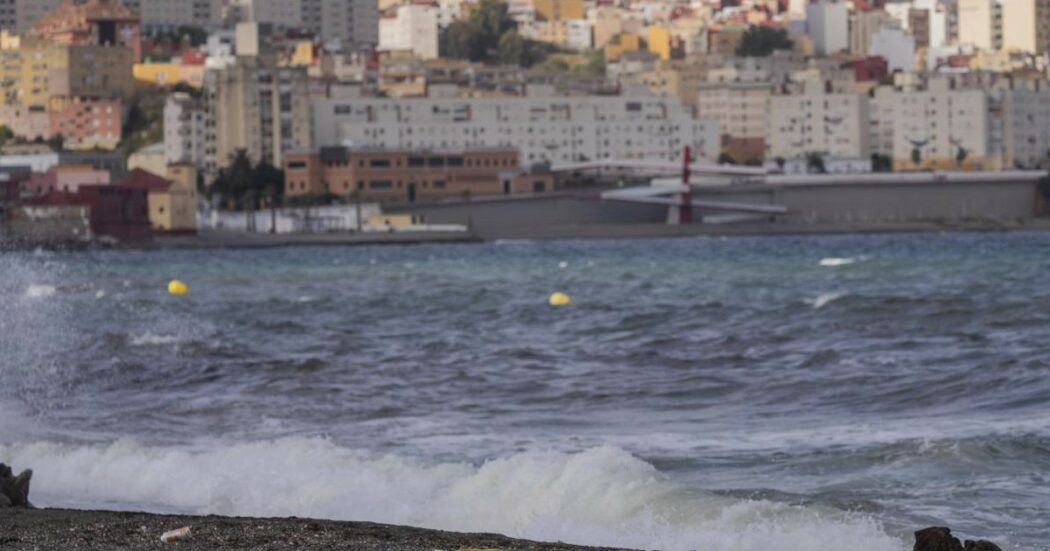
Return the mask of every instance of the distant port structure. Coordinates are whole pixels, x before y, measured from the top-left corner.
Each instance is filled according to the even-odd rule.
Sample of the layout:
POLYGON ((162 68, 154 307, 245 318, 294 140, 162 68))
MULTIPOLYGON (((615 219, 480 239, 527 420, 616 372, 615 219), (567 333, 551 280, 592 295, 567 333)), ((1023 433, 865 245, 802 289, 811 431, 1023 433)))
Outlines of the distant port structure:
POLYGON ((679 235, 714 233, 744 233, 890 231, 932 230, 937 228, 988 229, 1027 227, 1046 209, 1039 183, 1048 175, 1043 171, 932 171, 828 174, 784 174, 764 168, 685 161, 681 164, 637 159, 607 159, 549 166, 559 183, 556 192, 468 198, 431 204, 390 206, 394 212, 410 212, 431 223, 462 224, 483 239, 517 238, 679 235), (572 182, 582 178, 601 181, 600 187, 575 187, 572 182))

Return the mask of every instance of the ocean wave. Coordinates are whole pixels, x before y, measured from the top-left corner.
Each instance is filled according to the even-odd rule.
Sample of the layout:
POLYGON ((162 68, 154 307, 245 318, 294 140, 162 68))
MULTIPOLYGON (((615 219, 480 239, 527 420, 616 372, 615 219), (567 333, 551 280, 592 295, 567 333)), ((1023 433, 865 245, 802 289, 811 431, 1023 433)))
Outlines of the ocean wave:
POLYGON ((807 301, 814 309, 819 309, 828 304, 845 296, 848 293, 842 292, 826 292, 828 293, 823 293, 812 299, 807 301))
POLYGON ((184 339, 176 335, 166 335, 147 332, 143 334, 130 336, 128 343, 132 346, 160 346, 181 343, 184 339))
POLYGON ((818 263, 819 266, 824 267, 837 267, 849 265, 856 263, 860 258, 848 257, 827 257, 821 259, 818 263))
POLYGON ((52 285, 40 284, 30 284, 25 291, 25 296, 28 298, 33 298, 37 299, 53 297, 57 291, 56 287, 52 285))
POLYGON ((667 479, 651 465, 616 447, 599 447, 577 453, 527 452, 485 462, 482 466, 459 463, 425 465, 398 456, 380 456, 339 446, 325 439, 291 438, 281 440, 233 445, 211 450, 150 447, 127 441, 98 446, 40 443, 0 446, 0 456, 16 465, 35 468, 34 491, 38 504, 48 506, 101 503, 153 510, 252 516, 294 516, 382 522, 458 531, 486 531, 539 540, 647 548, 758 551, 773 545, 782 550, 830 551, 850 548, 871 551, 901 551, 902 541, 885 533, 875 520, 855 514, 730 497, 690 490, 667 479))

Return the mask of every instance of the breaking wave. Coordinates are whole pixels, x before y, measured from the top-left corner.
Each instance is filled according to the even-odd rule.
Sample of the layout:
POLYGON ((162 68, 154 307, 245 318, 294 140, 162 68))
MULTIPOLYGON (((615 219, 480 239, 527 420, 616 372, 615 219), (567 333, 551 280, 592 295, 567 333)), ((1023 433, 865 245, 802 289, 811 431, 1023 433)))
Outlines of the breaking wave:
POLYGON ((769 549, 809 551, 852 549, 900 551, 904 546, 872 519, 835 510, 797 507, 763 500, 748 500, 691 490, 667 479, 653 466, 616 447, 599 447, 577 453, 525 452, 475 466, 464 463, 424 465, 403 457, 378 455, 339 446, 324 438, 292 438, 209 449, 147 447, 127 440, 97 447, 42 443, 0 447, 0 457, 35 469, 34 492, 39 505, 57 506, 81 503, 104 503, 156 511, 261 516, 297 516, 390 523, 469 532, 485 531, 538 540, 646 548, 742 551, 769 549))

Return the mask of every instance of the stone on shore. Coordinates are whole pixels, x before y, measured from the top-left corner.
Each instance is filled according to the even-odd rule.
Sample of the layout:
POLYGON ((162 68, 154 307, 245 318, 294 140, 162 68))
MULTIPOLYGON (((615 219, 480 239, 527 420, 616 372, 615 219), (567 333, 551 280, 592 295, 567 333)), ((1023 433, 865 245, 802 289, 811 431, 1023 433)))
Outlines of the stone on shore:
POLYGON ((912 551, 1003 551, 995 544, 985 540, 972 541, 968 540, 963 544, 956 538, 951 535, 951 530, 946 527, 929 527, 915 532, 915 544, 912 551))
POLYGON ((5 464, 0 463, 0 507, 18 507, 33 508, 28 499, 32 470, 25 470, 15 478, 11 468, 5 464))

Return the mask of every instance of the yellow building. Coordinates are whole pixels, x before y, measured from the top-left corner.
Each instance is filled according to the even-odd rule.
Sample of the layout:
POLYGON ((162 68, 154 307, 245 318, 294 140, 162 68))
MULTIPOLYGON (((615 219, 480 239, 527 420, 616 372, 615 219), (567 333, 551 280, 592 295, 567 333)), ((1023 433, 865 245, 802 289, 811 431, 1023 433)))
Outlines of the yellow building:
POLYGON ((671 33, 666 27, 656 26, 650 26, 647 31, 647 48, 649 52, 659 56, 662 61, 669 61, 671 58, 671 51, 672 47, 671 40, 671 33))
POLYGON ((135 63, 132 70, 135 81, 140 84, 155 86, 171 86, 177 84, 185 84, 195 88, 201 88, 203 85, 205 65, 187 65, 180 62, 151 62, 149 63, 135 63))
POLYGON ((311 41, 298 41, 295 45, 290 62, 291 66, 313 66, 317 61, 314 45, 311 41))
POLYGON ((538 19, 550 21, 559 21, 573 19, 582 19, 584 16, 584 11, 583 0, 533 0, 533 5, 538 19))
POLYGON ((185 182, 186 172, 180 172, 184 177, 178 181, 167 179, 137 167, 129 173, 128 177, 121 185, 127 187, 146 190, 148 194, 148 207, 151 226, 154 231, 160 233, 195 233, 197 229, 196 213, 197 209, 197 194, 195 184, 185 182))
POLYGON ((615 61, 619 59, 623 53, 639 51, 643 47, 642 40, 639 36, 633 33, 621 33, 611 39, 605 47, 605 57, 607 61, 615 61))

